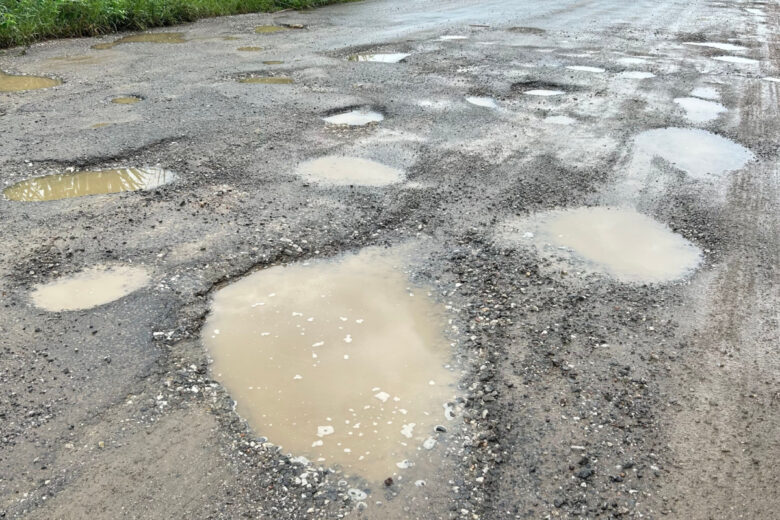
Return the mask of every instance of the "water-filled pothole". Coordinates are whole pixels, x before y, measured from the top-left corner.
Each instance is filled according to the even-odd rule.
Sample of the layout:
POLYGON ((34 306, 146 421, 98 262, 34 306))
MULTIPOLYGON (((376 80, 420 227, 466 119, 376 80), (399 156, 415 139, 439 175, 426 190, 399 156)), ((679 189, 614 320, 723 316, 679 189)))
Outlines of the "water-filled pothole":
POLYGON ((292 78, 284 76, 252 76, 239 79, 239 83, 252 84, 291 84, 295 82, 292 78))
POLYGON ((245 47, 241 47, 237 48, 238 51, 245 52, 258 52, 263 50, 262 47, 252 46, 243 46, 245 47))
POLYGON ((471 104, 477 106, 485 108, 497 108, 498 106, 496 102, 492 97, 480 96, 470 96, 466 97, 466 101, 471 104))
POLYGON ((683 42, 684 45, 712 48, 725 51, 744 51, 749 49, 743 46, 733 44, 718 42, 683 42))
POLYGON ((171 44, 179 44, 188 42, 184 37, 184 33, 176 32, 160 32, 158 33, 146 33, 130 35, 118 39, 112 42, 97 44, 92 46, 93 49, 100 50, 110 49, 118 45, 128 43, 148 43, 171 44))
POLYGON ((279 65, 284 63, 284 61, 280 60, 265 60, 261 62, 266 65, 279 65))
POLYGON ((517 82, 512 84, 511 89, 516 92, 520 92, 527 95, 548 97, 551 96, 556 96, 564 94, 568 91, 573 90, 572 86, 549 82, 536 80, 526 80, 528 81, 517 82))
POLYGON ((716 88, 712 87, 704 86, 694 88, 691 92, 691 96, 711 100, 718 100, 722 97, 719 92, 716 88))
POLYGON ((262 34, 267 34, 280 32, 288 30, 289 28, 284 26, 272 25, 262 25, 255 28, 255 33, 262 34))
POLYGON ((407 58, 411 54, 405 53, 377 53, 373 54, 356 54, 348 57, 348 61, 368 62, 391 63, 398 63, 407 58))
POLYGON ((722 113, 727 111, 726 107, 717 102, 701 99, 694 97, 683 97, 681 98, 675 98, 674 102, 680 106, 685 110, 687 119, 695 123, 707 123, 717 118, 722 113))
POLYGON ((574 267, 604 273, 626 282, 664 282, 680 279, 695 269, 700 264, 701 252, 696 246, 664 225, 651 218, 630 209, 595 207, 543 212, 525 219, 511 220, 505 223, 499 237, 512 245, 525 244, 535 246, 542 254, 552 257, 560 257, 574 267))
POLYGON ((61 80, 46 77, 8 74, 0 70, 0 92, 15 92, 28 90, 41 89, 57 86, 62 84, 61 80))
POLYGON ((134 104, 143 100, 140 96, 128 95, 130 96, 121 96, 111 99, 111 102, 115 104, 134 104))
POLYGON ((549 116, 544 119, 545 122, 553 124, 568 126, 572 125, 578 121, 571 117, 563 115, 558 115, 556 116, 549 116))
POLYGON ((330 124, 337 125, 362 126, 384 120, 384 116, 379 112, 366 108, 354 108, 354 109, 335 111, 322 118, 325 121, 330 124))
POLYGON ((741 64, 758 64, 759 62, 758 60, 736 56, 722 55, 724 56, 717 56, 712 59, 716 60, 730 63, 741 64))
POLYGON ((546 30, 540 28, 534 27, 514 26, 516 27, 511 27, 507 29, 508 31, 522 34, 543 35, 546 33, 546 30))
POLYGON ((117 300, 147 285, 150 279, 146 269, 130 266, 93 267, 73 275, 61 278, 49 283, 37 286, 31 294, 31 298, 35 306, 51 312, 57 312, 88 309, 117 300))
POLYGON ((715 134, 699 129, 675 128, 665 128, 647 131, 638 135, 635 140, 635 149, 637 154, 645 154, 652 158, 656 156, 662 158, 695 178, 703 179, 711 175, 720 175, 728 171, 737 170, 755 158, 754 154, 746 148, 730 140, 715 134))
POLYGON ((655 74, 650 72, 640 71, 624 71, 619 74, 619 77, 626 79, 631 79, 638 80, 649 79, 655 77, 655 74))
POLYGON ((58 174, 34 178, 15 184, 3 190, 3 194, 7 199, 15 201, 48 201, 92 195, 108 194, 129 191, 153 189, 173 181, 177 178, 174 172, 155 167, 129 168, 77 172, 64 174, 58 174))
POLYGON ((403 181, 405 176, 404 172, 377 162, 356 157, 338 156, 327 156, 304 162, 297 167, 296 174, 310 181, 330 185, 345 186, 350 185, 377 186, 386 186, 403 181))
POLYGON ((236 400, 238 413, 246 419, 255 431, 294 455, 304 456, 320 464, 337 465, 377 483, 413 464, 414 453, 432 437, 435 424, 445 421, 444 404, 454 395, 455 374, 445 368, 451 353, 443 333, 447 324, 441 309, 426 295, 427 289, 413 286, 399 266, 401 259, 375 248, 335 260, 272 267, 255 273, 219 290, 214 297, 211 313, 204 326, 202 338, 213 360, 212 371, 236 400))
POLYGON ((580 66, 574 65, 576 66, 567 66, 566 68, 573 71, 593 73, 604 73, 605 69, 599 67, 587 66, 580 66))

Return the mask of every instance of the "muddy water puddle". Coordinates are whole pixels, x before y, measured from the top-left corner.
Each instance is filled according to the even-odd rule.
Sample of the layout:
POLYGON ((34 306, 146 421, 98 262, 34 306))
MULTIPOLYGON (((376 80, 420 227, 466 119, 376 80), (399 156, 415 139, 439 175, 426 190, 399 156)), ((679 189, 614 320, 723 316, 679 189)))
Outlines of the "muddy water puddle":
POLYGON ((284 26, 270 25, 262 25, 255 28, 255 33, 260 34, 269 34, 282 32, 290 29, 284 26))
POLYGON ((150 277, 145 269, 131 266, 112 266, 91 268, 71 276, 64 277, 47 284, 37 286, 31 294, 31 298, 35 306, 51 312, 56 312, 89 309, 115 301, 149 284, 150 277))
POLYGON ((253 274, 217 292, 201 336, 213 360, 212 371, 237 401, 237 412, 249 421, 254 430, 289 452, 320 464, 339 466, 376 483, 413 465, 416 451, 434 446, 434 426, 446 421, 444 404, 455 395, 455 374, 446 368, 451 349, 443 334, 446 324, 442 311, 428 295, 426 288, 414 287, 400 266, 401 258, 375 248, 335 260, 272 267, 253 274))
POLYGON ((594 207, 540 213, 529 218, 513 220, 506 223, 501 232, 502 239, 511 244, 533 245, 545 256, 561 259, 572 266, 606 274, 626 282, 666 282, 682 278, 695 269, 701 261, 701 252, 696 246, 653 219, 630 209, 594 207))
POLYGON ((254 76, 240 79, 239 80, 240 83, 249 84, 273 84, 277 85, 284 84, 291 84, 295 82, 292 78, 284 76, 254 76))
POLYGON ((637 156, 644 155, 646 159, 660 157, 697 179, 703 179, 739 169, 755 158, 754 154, 746 148, 724 137, 699 129, 675 128, 665 128, 647 131, 638 135, 634 141, 637 156))
POLYGON ((403 171, 385 165, 375 161, 354 157, 333 155, 307 161, 299 165, 296 170, 296 174, 308 180, 321 184, 339 186, 358 185, 380 187, 402 182, 406 176, 403 171))
POLYGON ((574 71, 592 73, 604 73, 605 69, 599 67, 587 66, 567 66, 566 69, 574 71))
POLYGON ((284 64, 284 61, 280 60, 265 60, 261 62, 266 65, 279 65, 284 64))
POLYGON ((61 85, 63 81, 55 79, 39 76, 17 75, 10 74, 0 71, 0 92, 14 92, 39 89, 43 89, 61 85))
POLYGON ((180 44, 188 42, 184 37, 184 33, 178 32, 162 32, 158 33, 146 33, 130 35, 120 38, 114 41, 93 45, 92 48, 98 50, 107 50, 121 44, 132 43, 146 43, 169 44, 180 44))
POLYGON ((380 122, 384 120, 384 115, 376 111, 365 108, 360 108, 332 114, 323 118, 323 120, 330 124, 336 125, 363 126, 372 123, 380 122))
POLYGON ((244 46, 246 47, 241 47, 237 48, 238 51, 245 52, 258 52, 264 50, 260 47, 254 46, 244 46))
POLYGON ((473 105, 484 108, 489 108, 493 109, 498 108, 498 105, 494 98, 483 96, 469 96, 465 98, 467 102, 473 105))
POLYGON ((131 96, 121 96, 111 99, 111 102, 115 104, 134 104, 142 101, 142 98, 138 96, 134 96, 130 95, 131 96))
POLYGON ((348 57, 348 61, 368 62, 391 63, 398 63, 407 58, 411 54, 405 53, 378 53, 374 54, 356 54, 348 57))
POLYGON ((58 174, 35 178, 20 182, 3 190, 3 194, 7 199, 15 201, 49 201, 93 195, 109 194, 129 191, 153 189, 176 180, 175 173, 161 168, 151 167, 144 168, 127 168, 106 170, 86 171, 64 174, 58 174))
POLYGON ((694 97, 684 97, 682 98, 675 98, 674 102, 682 108, 686 113, 686 118, 695 123, 706 123, 714 120, 722 113, 727 112, 727 108, 717 102, 701 99, 694 97))
POLYGON ((560 90, 548 89, 531 89, 523 92, 526 95, 544 97, 549 97, 562 95, 566 92, 560 90))

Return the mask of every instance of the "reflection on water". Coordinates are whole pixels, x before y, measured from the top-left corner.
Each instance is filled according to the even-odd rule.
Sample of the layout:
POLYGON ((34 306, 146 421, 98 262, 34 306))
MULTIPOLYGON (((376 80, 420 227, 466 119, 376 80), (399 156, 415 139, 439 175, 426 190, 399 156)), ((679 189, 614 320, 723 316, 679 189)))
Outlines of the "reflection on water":
POLYGON ((17 201, 47 201, 91 195, 106 194, 147 189, 152 189, 175 180, 176 176, 173 172, 161 168, 147 167, 145 168, 129 168, 93 171, 83 171, 70 174, 58 174, 35 178, 20 182, 5 189, 3 193, 7 199, 17 201))

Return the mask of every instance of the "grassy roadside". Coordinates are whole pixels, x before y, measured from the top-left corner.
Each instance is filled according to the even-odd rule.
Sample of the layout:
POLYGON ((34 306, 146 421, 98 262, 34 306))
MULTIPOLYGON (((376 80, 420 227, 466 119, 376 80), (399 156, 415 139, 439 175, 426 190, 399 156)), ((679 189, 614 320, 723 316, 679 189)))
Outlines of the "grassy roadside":
POLYGON ((0 0, 0 48, 26 44, 48 38, 90 36, 125 30, 138 30, 192 21, 206 17, 295 8, 315 7, 344 0, 0 0))

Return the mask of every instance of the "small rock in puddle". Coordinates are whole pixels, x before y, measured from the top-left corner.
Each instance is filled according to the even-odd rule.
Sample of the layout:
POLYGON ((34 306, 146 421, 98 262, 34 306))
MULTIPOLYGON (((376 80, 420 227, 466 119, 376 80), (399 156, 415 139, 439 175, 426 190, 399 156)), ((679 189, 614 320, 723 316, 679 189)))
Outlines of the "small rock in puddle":
POLYGON ((238 82, 248 84, 291 84, 295 82, 292 78, 284 76, 253 76, 240 79, 238 82))
POLYGON ((130 35, 118 39, 112 42, 97 44, 92 46, 93 49, 100 50, 110 49, 118 45, 128 43, 148 43, 171 44, 179 44, 188 42, 184 37, 184 33, 176 32, 161 32, 159 33, 146 33, 130 35))
POLYGON ((142 268, 129 266, 114 266, 110 267, 97 267, 88 269, 71 276, 64 277, 49 283, 37 286, 31 294, 31 299, 36 307, 52 312, 58 312, 88 309, 109 303, 119 299, 147 285, 150 279, 146 270, 142 268))
POLYGON ((619 74, 620 77, 626 79, 632 79, 636 80, 649 79, 655 77, 655 74, 650 72, 640 71, 624 71, 619 74))
POLYGON ((694 97, 684 97, 682 98, 675 98, 674 102, 680 106, 685 110, 687 119, 695 123, 707 123, 717 118, 722 113, 727 111, 726 107, 716 102, 701 99, 694 97))
POLYGON ((411 55, 407 53, 378 53, 376 54, 359 54, 348 56, 348 61, 368 62, 391 63, 398 63, 411 55))
POLYGON ((581 72, 598 73, 604 73, 605 69, 597 67, 587 66, 567 66, 566 68, 569 70, 581 72))
POLYGON ((704 47, 712 48, 725 51, 744 51, 749 49, 746 47, 727 43, 713 42, 683 42, 684 45, 704 47))
POLYGON ((365 108, 359 108, 336 113, 321 118, 329 124, 337 125, 362 126, 372 123, 383 121, 384 117, 382 113, 365 108))
POLYGON ((667 282, 682 278, 698 266, 701 259, 701 252, 696 246, 664 225, 631 209, 593 207, 539 213, 524 219, 513 219, 504 223, 499 233, 499 239, 511 245, 534 245, 544 256, 561 257, 571 265, 606 274, 625 282, 667 282))
POLYGON ((471 104, 477 106, 485 108, 499 108, 496 102, 492 97, 478 96, 470 96, 466 97, 466 101, 471 104))
POLYGON ((644 155, 649 161, 654 157, 660 157, 697 179, 703 179, 741 168, 756 157, 751 151, 733 141, 712 133, 699 129, 677 128, 664 128, 644 132, 635 137, 635 156, 644 155))
POLYGON ((16 75, 8 74, 0 70, 0 92, 13 92, 49 88, 63 84, 61 80, 38 76, 16 75))
POLYGON ((691 92, 691 96, 711 100, 718 100, 722 97, 716 88, 712 87, 708 87, 705 86, 701 87, 697 87, 691 92))
POLYGON ((712 59, 716 60, 730 63, 743 64, 758 64, 759 62, 758 60, 736 56, 722 55, 724 56, 717 56, 712 59))
POLYGON ((213 360, 212 373, 222 382, 237 402, 237 411, 257 432, 295 455, 303 455, 317 464, 336 465, 378 483, 397 472, 397 463, 413 457, 441 416, 443 404, 454 394, 455 374, 445 368, 451 353, 443 332, 447 325, 442 309, 427 296, 428 288, 413 286, 404 271, 405 259, 395 252, 373 248, 332 260, 265 268, 217 291, 201 336, 213 360))
POLYGON ((247 52, 258 52, 264 50, 260 47, 254 46, 244 46, 246 47, 241 47, 237 48, 238 51, 247 52))
POLYGON ((296 174, 310 181, 322 184, 339 186, 358 185, 380 187, 402 182, 405 177, 404 172, 377 162, 361 158, 342 156, 327 156, 301 163, 296 170, 296 174))
POLYGON ((122 96, 111 99, 111 102, 115 104, 134 104, 142 101, 142 98, 138 96, 122 96))
POLYGON ((9 200, 30 202, 35 201, 48 201, 92 195, 109 194, 129 191, 153 189, 157 187, 174 181, 176 176, 173 172, 155 167, 129 168, 105 170, 86 171, 64 174, 58 174, 34 178, 17 183, 3 190, 4 197, 9 200))
POLYGON ((262 34, 267 34, 280 32, 288 30, 289 28, 284 26, 272 25, 262 25, 255 28, 255 33, 262 34))

